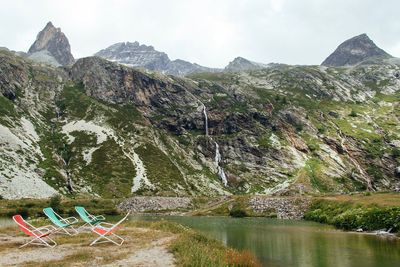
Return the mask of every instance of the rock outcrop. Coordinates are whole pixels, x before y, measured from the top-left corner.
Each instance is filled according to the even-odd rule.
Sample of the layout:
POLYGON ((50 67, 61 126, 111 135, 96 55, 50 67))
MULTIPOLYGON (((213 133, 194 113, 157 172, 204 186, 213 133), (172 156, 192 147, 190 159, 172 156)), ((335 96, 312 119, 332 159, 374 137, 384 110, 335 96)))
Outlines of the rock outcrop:
POLYGON ((69 42, 67 38, 60 28, 55 28, 51 22, 48 22, 44 29, 39 32, 35 41, 30 48, 28 52, 31 58, 38 61, 42 61, 54 65, 58 64, 63 66, 72 65, 74 62, 74 58, 72 54, 69 42))
POLYGON ((192 204, 192 199, 188 197, 133 197, 123 201, 123 202, 118 205, 118 208, 124 210, 134 212, 155 212, 173 210, 181 209, 185 209, 189 208, 192 204))
POLYGON ((361 34, 345 41, 327 58, 323 61, 321 65, 326 66, 344 66, 355 65, 361 63, 365 61, 370 61, 367 63, 372 63, 377 60, 387 59, 393 57, 387 53, 383 50, 378 47, 366 34, 361 34))
POLYGON ((298 220, 303 219, 304 215, 308 210, 311 203, 311 199, 305 197, 291 198, 274 198, 268 197, 258 196, 256 197, 252 197, 249 201, 250 207, 256 212, 262 213, 262 212, 274 210, 277 215, 277 219, 285 219, 298 220))

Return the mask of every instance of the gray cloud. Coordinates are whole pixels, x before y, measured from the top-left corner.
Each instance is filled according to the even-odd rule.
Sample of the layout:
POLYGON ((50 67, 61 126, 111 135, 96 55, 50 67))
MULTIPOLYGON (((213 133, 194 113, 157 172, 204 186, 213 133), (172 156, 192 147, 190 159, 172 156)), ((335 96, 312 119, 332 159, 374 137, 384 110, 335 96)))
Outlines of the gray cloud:
POLYGON ((56 27, 60 27, 70 40, 72 51, 75 57, 88 56, 116 42, 125 41, 138 41, 153 46, 158 50, 168 53, 171 59, 180 58, 211 67, 223 67, 236 56, 242 56, 260 62, 278 62, 294 64, 320 64, 343 40, 365 32, 383 49, 395 56, 400 56, 400 21, 398 17, 400 2, 396 0, 337 0, 333 1, 323 0, 181 0, 164 0, 156 1, 146 0, 124 1, 89 0, 81 1, 76 0, 62 1, 40 0, 33 1, 11 0, 2 2, 0 13, 0 45, 14 50, 27 51, 39 32, 50 19, 56 27))

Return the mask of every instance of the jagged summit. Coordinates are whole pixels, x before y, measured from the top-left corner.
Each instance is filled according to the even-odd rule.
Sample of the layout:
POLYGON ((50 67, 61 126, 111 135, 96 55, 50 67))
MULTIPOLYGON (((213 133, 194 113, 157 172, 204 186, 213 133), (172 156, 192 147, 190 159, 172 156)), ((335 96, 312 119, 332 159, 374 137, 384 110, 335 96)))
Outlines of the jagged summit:
POLYGON ((72 65, 74 62, 74 58, 72 54, 69 42, 67 38, 60 28, 55 28, 52 22, 48 22, 42 31, 40 31, 36 38, 35 42, 33 43, 28 52, 31 58, 39 61, 43 61, 49 63, 53 65, 72 65))
POLYGON ((113 61, 124 64, 130 65, 136 67, 143 67, 152 70, 156 70, 165 69, 166 66, 170 61, 167 54, 162 52, 156 51, 153 46, 140 45, 136 40, 135 42, 120 42, 112 45, 107 48, 100 51, 94 55, 113 61))
POLYGON ((136 41, 134 42, 120 42, 112 45, 96 53, 95 56, 101 57, 111 61, 135 67, 143 67, 143 68, 164 73, 178 76, 182 76, 197 72, 212 72, 217 70, 205 67, 179 59, 171 61, 166 53, 155 50, 153 46, 147 46, 136 41))
POLYGON ((268 67, 268 65, 266 64, 255 62, 249 60, 242 57, 237 57, 227 65, 224 70, 230 72, 238 72, 242 71, 259 69, 268 67))
POLYGON ((355 65, 367 60, 374 59, 385 59, 393 57, 379 47, 364 33, 354 37, 347 40, 338 46, 336 50, 327 58, 323 61, 321 65, 328 66, 340 66, 355 65))

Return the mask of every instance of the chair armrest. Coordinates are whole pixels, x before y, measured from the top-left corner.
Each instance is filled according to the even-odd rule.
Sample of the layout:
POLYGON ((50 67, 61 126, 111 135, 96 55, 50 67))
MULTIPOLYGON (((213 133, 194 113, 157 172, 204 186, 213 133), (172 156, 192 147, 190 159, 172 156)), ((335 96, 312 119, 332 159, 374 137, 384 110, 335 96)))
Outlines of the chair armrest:
POLYGON ((96 220, 105 220, 105 217, 102 215, 97 215, 99 216, 94 216, 96 220))
POLYGON ((40 236, 48 233, 52 231, 49 228, 45 227, 40 227, 42 228, 38 228, 32 231, 32 234, 33 232, 36 236, 40 236))
POLYGON ((66 218, 63 220, 69 224, 73 224, 78 222, 78 219, 74 217, 70 217, 66 218))
POLYGON ((46 230, 54 231, 58 229, 54 226, 52 225, 47 225, 45 226, 41 226, 43 227, 36 228, 36 230, 40 230, 39 231, 43 229, 46 230))
POLYGON ((112 228, 114 225, 114 224, 103 222, 100 223, 96 225, 106 229, 112 228), (106 226, 103 226, 104 225, 106 226))

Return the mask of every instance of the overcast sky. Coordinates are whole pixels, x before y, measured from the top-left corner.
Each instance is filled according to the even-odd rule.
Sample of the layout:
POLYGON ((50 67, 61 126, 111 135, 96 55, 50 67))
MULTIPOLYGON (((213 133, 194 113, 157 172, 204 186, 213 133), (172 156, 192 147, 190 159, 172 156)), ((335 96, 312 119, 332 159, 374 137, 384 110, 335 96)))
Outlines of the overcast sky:
POLYGON ((63 1, 43 0, 2 0, 0 14, 0 45, 13 50, 27 51, 39 32, 49 20, 57 27, 60 27, 69 39, 73 54, 76 58, 93 55, 97 51, 117 42, 126 41, 137 41, 149 45, 153 45, 156 49, 167 53, 171 59, 179 58, 210 67, 222 67, 237 56, 264 63, 274 62, 294 64, 319 64, 343 41, 358 34, 367 33, 376 44, 394 56, 400 57, 400 0, 214 0, 111 0, 68 0, 63 1))

